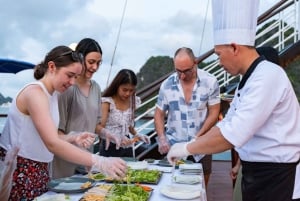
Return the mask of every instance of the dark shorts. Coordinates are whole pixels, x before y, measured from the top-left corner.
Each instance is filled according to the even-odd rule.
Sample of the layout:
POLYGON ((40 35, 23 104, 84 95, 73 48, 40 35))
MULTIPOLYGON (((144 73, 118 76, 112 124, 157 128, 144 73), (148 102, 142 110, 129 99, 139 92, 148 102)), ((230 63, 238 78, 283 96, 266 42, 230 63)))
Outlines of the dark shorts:
MULTIPOLYGON (((39 196, 48 191, 47 186, 48 181, 49 183, 49 178, 48 163, 44 163, 35 161, 18 156, 17 159, 17 165, 16 169, 13 174, 13 184, 10 195, 9 201, 23 201, 32 200, 36 197, 39 196)), ((0 147, 0 160, 4 160, 6 154, 6 150, 0 147)))
MULTIPOLYGON (((197 163, 201 163, 203 168, 204 175, 208 175, 211 174, 212 170, 212 155, 206 155, 197 163)), ((190 156, 186 159, 188 160, 192 160, 191 161, 195 162, 194 158, 192 157, 194 156, 190 156)))

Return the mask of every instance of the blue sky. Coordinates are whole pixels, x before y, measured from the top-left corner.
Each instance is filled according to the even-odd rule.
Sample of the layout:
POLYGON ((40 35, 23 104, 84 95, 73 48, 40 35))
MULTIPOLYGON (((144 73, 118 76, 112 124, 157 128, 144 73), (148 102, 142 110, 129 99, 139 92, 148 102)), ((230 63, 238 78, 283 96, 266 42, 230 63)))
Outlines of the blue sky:
MULTIPOLYGON (((197 56, 212 48, 211 8, 210 6, 211 0, 128 0, 119 40, 117 47, 116 42, 123 10, 126 0, 62 0, 46 0, 42 1, 36 0, 0 0, 0 24, 1 28, 0 35, 0 57, 30 62, 35 64, 42 60, 45 54, 52 48, 58 45, 68 45, 85 37, 91 37, 99 42, 103 50, 103 63, 94 78, 100 85, 103 91, 106 85, 110 68, 111 70, 110 81, 121 68, 129 68, 137 72, 151 56, 173 56, 175 50, 182 46, 187 46, 192 48, 197 56), (116 46, 116 52, 112 66, 112 55, 116 46), (206 23, 205 19, 207 5, 208 9, 206 23), (202 35, 204 23, 206 28, 202 35), (202 37, 206 39, 202 41, 202 37)), ((27 83, 33 80, 33 70, 27 70, 16 74, 0 74, 0 92, 5 96, 14 97, 18 90, 27 83)), ((278 0, 261 0, 260 13, 275 4, 278 0)))

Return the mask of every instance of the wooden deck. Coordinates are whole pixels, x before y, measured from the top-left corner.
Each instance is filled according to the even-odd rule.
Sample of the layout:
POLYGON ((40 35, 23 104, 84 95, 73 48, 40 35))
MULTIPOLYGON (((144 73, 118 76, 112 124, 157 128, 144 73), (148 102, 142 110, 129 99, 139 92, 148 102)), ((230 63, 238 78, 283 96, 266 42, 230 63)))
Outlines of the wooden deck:
POLYGON ((231 169, 231 161, 213 161, 212 166, 212 174, 211 174, 207 189, 207 201, 232 201, 232 197, 233 185, 229 173, 231 169))

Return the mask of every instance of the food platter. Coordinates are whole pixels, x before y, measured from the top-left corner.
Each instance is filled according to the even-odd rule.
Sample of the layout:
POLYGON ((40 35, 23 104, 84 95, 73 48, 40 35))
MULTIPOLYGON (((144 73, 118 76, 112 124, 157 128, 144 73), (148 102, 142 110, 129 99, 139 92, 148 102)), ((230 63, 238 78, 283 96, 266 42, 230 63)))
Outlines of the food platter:
POLYGON ((151 184, 158 184, 161 178, 162 174, 162 172, 157 170, 151 170, 147 169, 135 170, 130 169, 127 174, 125 178, 124 177, 121 181, 117 181, 110 178, 105 178, 105 181, 109 183, 113 182, 126 183, 129 181, 132 183, 151 184), (129 180, 128 178, 129 176, 129 180))
POLYGON ((51 191, 58 193, 81 193, 91 188, 95 185, 95 181, 92 179, 81 177, 68 177, 66 178, 54 179, 49 182, 48 185, 48 189, 51 191))
POLYGON ((104 174, 100 173, 91 173, 87 175, 87 177, 96 181, 103 181, 106 177, 104 174))
POLYGON ((124 184, 102 184, 94 187, 88 190, 83 196, 80 200, 81 201, 87 201, 102 200, 107 201, 124 200, 143 201, 147 201, 149 200, 152 193, 152 188, 147 187, 145 186, 129 184, 130 185, 124 184))
POLYGON ((163 186, 160 190, 160 193, 167 197, 180 200, 184 200, 193 199, 197 198, 201 196, 201 191, 200 189, 195 187, 191 187, 190 185, 165 185, 167 186, 163 186))

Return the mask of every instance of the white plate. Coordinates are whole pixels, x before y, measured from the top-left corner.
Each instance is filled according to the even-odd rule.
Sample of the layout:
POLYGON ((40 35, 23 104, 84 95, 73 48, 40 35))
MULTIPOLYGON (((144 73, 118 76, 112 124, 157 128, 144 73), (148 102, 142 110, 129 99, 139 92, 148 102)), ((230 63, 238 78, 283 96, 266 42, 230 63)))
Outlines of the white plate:
POLYGON ((201 191, 200 187, 194 187, 187 185, 169 185, 165 186, 164 185, 161 189, 160 187, 160 193, 170 198, 183 200, 190 199, 194 199, 201 196, 201 191))
POLYGON ((177 175, 173 177, 173 181, 176 183, 187 184, 193 184, 200 183, 202 180, 200 176, 190 175, 177 175))
POLYGON ((202 170, 202 165, 199 163, 194 163, 192 164, 180 164, 179 167, 180 170, 202 170))
POLYGON ((56 194, 52 195, 43 195, 35 198, 34 201, 70 201, 69 196, 67 196, 64 194, 56 194))
POLYGON ((139 161, 135 162, 127 162, 127 166, 134 170, 145 169, 147 169, 148 165, 147 161, 139 161))

